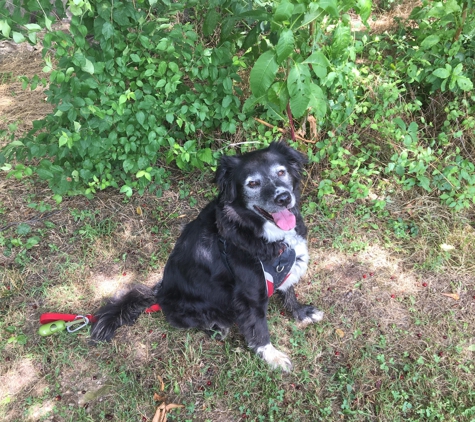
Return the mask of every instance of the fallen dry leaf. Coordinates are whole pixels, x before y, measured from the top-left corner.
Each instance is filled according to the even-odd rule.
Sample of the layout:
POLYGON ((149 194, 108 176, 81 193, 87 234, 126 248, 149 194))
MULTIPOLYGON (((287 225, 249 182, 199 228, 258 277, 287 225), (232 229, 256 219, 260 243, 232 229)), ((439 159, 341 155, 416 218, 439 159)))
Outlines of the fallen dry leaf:
POLYGON ((460 299, 459 294, 455 293, 442 293, 442 295, 449 297, 455 300, 459 300, 460 299))
POLYGON ((314 116, 310 115, 309 117, 308 115, 308 121, 310 128, 310 139, 315 140, 317 139, 318 135, 317 124, 316 120, 314 116))
POLYGON ((440 247, 442 250, 447 252, 448 251, 454 250, 455 248, 454 246, 450 245, 443 243, 445 244, 441 244, 440 247))
POLYGON ((166 399, 166 395, 164 394, 160 394, 154 393, 153 399, 155 400, 153 401, 159 401, 157 402, 165 401, 166 399))
POLYGON ((152 422, 166 422, 167 418, 166 417, 166 406, 164 401, 157 409, 155 414, 152 420, 152 422))
POLYGON ((139 205, 136 209, 137 214, 141 216, 143 213, 142 209, 139 205))
MULTIPOLYGON (((185 405, 172 403, 166 404, 166 394, 160 394, 154 393, 153 397, 155 401, 161 401, 162 403, 157 407, 156 412, 151 422, 166 422, 167 418, 166 414, 170 411, 177 408, 183 408, 185 405)), ((160 392, 164 392, 165 385, 163 379, 158 374, 157 377, 160 382, 160 392)))
POLYGON ((166 422, 167 420, 167 412, 168 412, 173 409, 178 408, 184 408, 184 405, 170 403, 172 404, 167 404, 166 405, 164 401, 157 409, 155 414, 152 420, 152 422, 166 422))
POLYGON ((160 391, 164 391, 164 387, 165 387, 163 379, 158 374, 157 377, 159 379, 160 383, 160 391))
POLYGON ((343 338, 345 334, 344 331, 338 328, 338 329, 335 330, 335 333, 341 338, 343 338))

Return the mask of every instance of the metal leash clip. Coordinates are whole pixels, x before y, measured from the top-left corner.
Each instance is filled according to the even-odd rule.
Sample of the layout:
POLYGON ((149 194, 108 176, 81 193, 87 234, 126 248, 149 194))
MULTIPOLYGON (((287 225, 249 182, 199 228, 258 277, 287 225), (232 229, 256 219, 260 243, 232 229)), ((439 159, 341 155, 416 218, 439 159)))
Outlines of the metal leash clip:
POLYGON ((89 324, 89 318, 85 316, 79 315, 77 315, 74 321, 72 321, 68 323, 66 323, 66 328, 69 333, 72 333, 79 330, 83 328, 89 324), (81 323, 83 324, 73 329, 71 327, 74 325, 79 324, 81 323))

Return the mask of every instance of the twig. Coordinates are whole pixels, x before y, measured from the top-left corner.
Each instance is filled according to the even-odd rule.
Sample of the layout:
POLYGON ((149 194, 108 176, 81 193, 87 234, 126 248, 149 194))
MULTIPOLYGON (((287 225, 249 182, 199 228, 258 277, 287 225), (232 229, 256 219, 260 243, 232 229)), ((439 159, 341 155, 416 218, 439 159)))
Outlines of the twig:
POLYGON ((291 133, 291 138, 295 143, 296 137, 295 130, 293 122, 293 118, 292 113, 290 107, 290 102, 288 102, 287 105, 287 114, 288 116, 291 133))
MULTIPOLYGON (((258 118, 254 117, 254 120, 270 128, 275 129, 281 133, 285 135, 287 135, 287 131, 283 129, 273 125, 269 123, 258 118)), ((316 141, 313 141, 305 139, 294 133, 294 140, 298 140, 303 142, 310 143, 314 144, 316 141)))

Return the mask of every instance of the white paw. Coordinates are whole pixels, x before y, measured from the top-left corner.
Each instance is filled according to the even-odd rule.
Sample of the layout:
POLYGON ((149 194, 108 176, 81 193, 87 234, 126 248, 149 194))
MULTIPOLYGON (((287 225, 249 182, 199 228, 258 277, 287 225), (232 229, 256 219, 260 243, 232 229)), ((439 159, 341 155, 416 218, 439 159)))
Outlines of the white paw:
POLYGON ((256 352, 274 369, 280 369, 285 372, 290 372, 292 368, 292 364, 289 357, 284 353, 276 349, 271 343, 257 348, 256 352))
POLYGON ((313 311, 309 313, 297 323, 300 328, 303 328, 310 324, 316 323, 322 320, 324 316, 324 312, 314 309, 313 311))
POLYGON ((310 319, 309 320, 314 323, 322 320, 324 316, 324 313, 325 312, 316 310, 312 312, 306 319, 310 319))

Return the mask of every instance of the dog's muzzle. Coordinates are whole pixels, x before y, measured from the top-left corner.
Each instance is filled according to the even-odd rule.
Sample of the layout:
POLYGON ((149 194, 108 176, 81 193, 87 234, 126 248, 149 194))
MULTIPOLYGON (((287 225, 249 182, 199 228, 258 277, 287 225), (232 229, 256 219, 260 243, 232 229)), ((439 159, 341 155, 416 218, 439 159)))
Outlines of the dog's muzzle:
POLYGON ((292 197, 290 193, 291 192, 286 191, 277 195, 274 199, 275 204, 282 207, 287 207, 292 201, 292 197))

